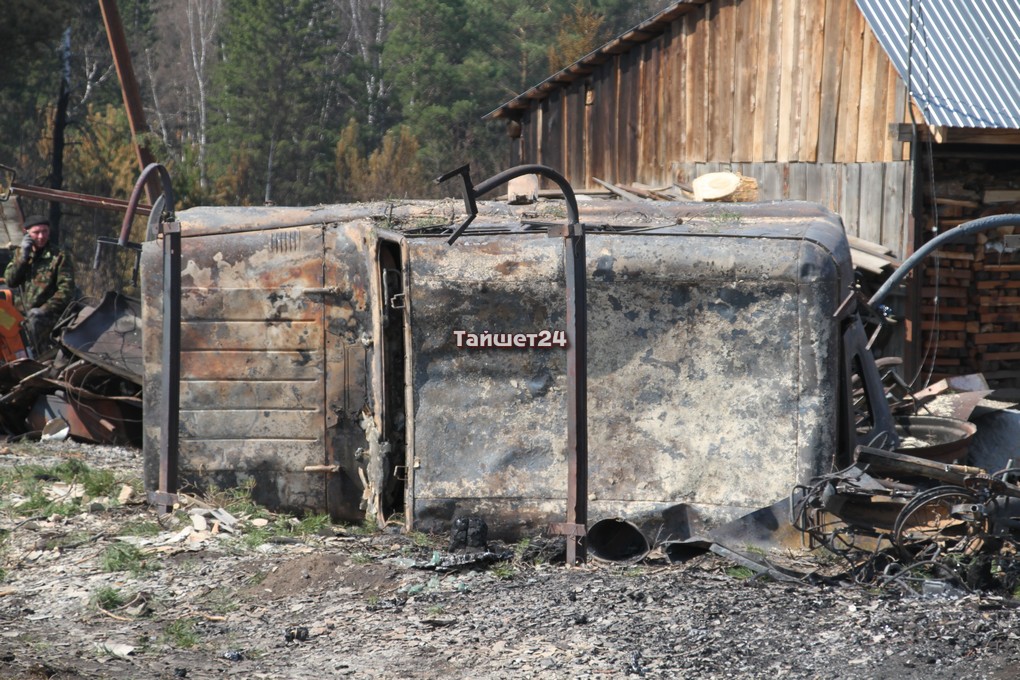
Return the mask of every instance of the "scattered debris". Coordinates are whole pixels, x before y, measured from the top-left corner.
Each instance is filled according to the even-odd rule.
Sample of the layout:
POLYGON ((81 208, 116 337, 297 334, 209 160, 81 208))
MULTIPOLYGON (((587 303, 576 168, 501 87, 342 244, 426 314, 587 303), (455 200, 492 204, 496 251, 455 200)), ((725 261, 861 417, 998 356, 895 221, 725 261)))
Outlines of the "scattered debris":
POLYGON ((0 433, 13 437, 39 438, 46 441, 72 438, 78 441, 105 444, 141 446, 142 402, 142 373, 141 313, 139 301, 111 292, 97 306, 82 306, 64 323, 58 325, 58 351, 39 358, 19 358, 0 364, 0 433))

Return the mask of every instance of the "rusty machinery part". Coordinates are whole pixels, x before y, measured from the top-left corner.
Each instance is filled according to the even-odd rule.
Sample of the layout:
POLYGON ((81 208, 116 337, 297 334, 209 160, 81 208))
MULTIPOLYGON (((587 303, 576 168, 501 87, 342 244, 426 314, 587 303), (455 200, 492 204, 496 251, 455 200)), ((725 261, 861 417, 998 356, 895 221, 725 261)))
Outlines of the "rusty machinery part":
POLYGON ((174 212, 175 198, 169 173, 165 167, 158 163, 150 163, 141 172, 127 204, 118 242, 119 247, 127 247, 131 223, 135 215, 143 191, 150 175, 154 172, 158 173, 162 186, 163 205, 160 217, 160 222, 173 222, 175 218, 174 212))
POLYGON ((918 493, 902 510, 894 523, 892 539, 902 559, 907 562, 936 558, 950 554, 958 556, 975 554, 981 550, 990 527, 981 497, 974 491, 954 485, 943 485, 918 493))
POLYGON ((906 565, 894 562, 887 565, 878 578, 880 588, 887 589, 894 586, 905 594, 916 595, 937 595, 950 596, 973 592, 967 581, 966 574, 962 574, 952 566, 937 559, 917 561, 906 565))
MULTIPOLYGON (((918 410, 918 403, 911 395, 911 388, 899 374, 898 369, 902 366, 903 360, 899 357, 882 357, 876 359, 875 363, 880 375, 882 387, 885 397, 894 416, 899 415, 916 414, 918 410)), ((859 423, 867 417, 866 410, 865 393, 860 376, 856 371, 851 374, 851 387, 855 418, 855 422, 859 423)))
POLYGON ((866 475, 859 467, 852 467, 813 479, 811 485, 798 485, 790 496, 790 521, 792 526, 808 536, 812 547, 821 546, 833 555, 845 561, 856 582, 869 582, 877 571, 876 560, 880 560, 882 551, 889 546, 885 533, 860 524, 849 522, 839 515, 839 506, 844 495, 853 488, 854 481, 866 475), (861 555, 870 555, 862 561, 861 555))
POLYGON ((572 230, 574 226, 579 224, 579 210, 574 192, 566 178, 556 171, 544 165, 534 164, 519 165, 501 172, 475 185, 471 182, 469 165, 465 164, 436 178, 435 183, 440 184, 454 177, 461 176, 463 183, 462 189, 467 217, 455 230, 448 240, 448 244, 452 245, 462 234, 477 215, 477 199, 499 186, 513 179, 529 174, 536 174, 548 178, 560 187, 567 205, 568 215, 568 229, 572 230))

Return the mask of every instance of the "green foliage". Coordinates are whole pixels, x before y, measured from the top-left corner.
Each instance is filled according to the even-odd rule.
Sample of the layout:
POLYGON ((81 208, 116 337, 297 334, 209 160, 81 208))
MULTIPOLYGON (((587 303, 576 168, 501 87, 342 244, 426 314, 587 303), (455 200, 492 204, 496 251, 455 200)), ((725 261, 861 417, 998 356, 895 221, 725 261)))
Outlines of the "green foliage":
POLYGON ((347 528, 353 535, 362 536, 372 535, 378 533, 379 529, 378 522, 374 516, 367 516, 361 525, 353 525, 347 528))
POLYGON ((331 521, 327 514, 318 514, 302 517, 293 529, 293 533, 299 535, 312 535, 317 534, 324 529, 330 526, 331 521))
POLYGON ((418 142, 406 125, 389 130, 384 136, 381 147, 365 154, 363 145, 360 141, 360 125, 353 118, 342 132, 336 145, 335 162, 339 195, 343 200, 364 201, 392 198, 413 198, 419 196, 425 177, 418 159, 419 147, 418 142))
MULTIPOLYGON (((506 167, 508 146, 502 125, 482 122, 482 116, 590 50, 662 9, 661 2, 618 0, 387 0, 341 3, 330 0, 238 0, 204 7, 204 34, 195 36, 181 7, 149 0, 119 0, 118 4, 150 129, 137 137, 171 171, 179 208, 203 204, 298 204, 438 195, 432 177, 468 161, 475 177, 484 177, 506 167), (357 120, 356 144, 346 137, 350 120, 357 120)), ((139 170, 97 3, 7 1, 0 30, 0 162, 17 167, 20 182, 46 185, 54 178, 54 121, 62 71, 59 46, 69 28, 68 111, 62 189, 127 199, 139 170)), ((104 212, 64 206, 65 225, 60 238, 71 246, 90 295, 125 284, 130 264, 112 256, 101 273, 89 275, 95 236, 115 234, 118 219, 104 212)), ((137 241, 145 220, 136 220, 132 239, 137 241)), ((39 201, 29 212, 48 209, 39 201)))
POLYGON ((594 11, 585 3, 579 0, 572 7, 572 21, 562 23, 557 33, 555 41, 549 48, 548 57, 550 71, 558 71, 568 66, 598 47, 600 40, 604 16, 594 11))
POLYGON ((197 645, 199 641, 199 637, 195 620, 188 618, 181 618, 171 622, 164 628, 164 640, 169 644, 181 649, 188 649, 197 645))
POLYGON ((111 471, 90 468, 87 464, 73 458, 50 467, 31 465, 0 471, 0 507, 9 507, 18 514, 24 516, 36 514, 47 515, 69 515, 81 510, 83 499, 72 494, 61 495, 50 490, 55 482, 62 482, 69 485, 80 484, 88 498, 112 495, 120 483, 111 471), (22 499, 13 508, 10 501, 19 495, 22 499))
POLYGON ((119 535, 126 536, 137 536, 141 537, 158 535, 162 530, 158 522, 152 521, 131 521, 122 526, 119 531, 119 535))
POLYGON ((437 545, 437 541, 436 537, 426 533, 418 531, 412 531, 409 535, 413 544, 419 547, 433 548, 437 545))
POLYGON ((741 566, 734 566, 726 569, 726 574, 732 578, 739 580, 746 580, 751 578, 754 576, 754 572, 749 568, 741 566))
POLYGON ((495 578, 499 580, 511 580, 517 575, 517 569, 510 564, 505 562, 494 565, 488 572, 495 578))
POLYGON ((262 527, 251 527, 246 529, 241 538, 241 542, 244 547, 248 549, 254 549, 266 543, 272 534, 272 532, 266 528, 262 527))
POLYGON ((144 560, 144 556, 136 546, 127 543, 117 542, 107 547, 100 559, 100 565, 105 572, 129 572, 133 575, 138 575, 154 568, 144 560))
POLYGON ((530 538, 526 537, 518 542, 514 547, 514 558, 517 562, 523 560, 531 544, 530 538))
POLYGON ((122 606, 127 600, 123 594, 117 589, 110 586, 102 586, 91 594, 90 599, 90 604, 95 607, 108 611, 116 609, 122 606))

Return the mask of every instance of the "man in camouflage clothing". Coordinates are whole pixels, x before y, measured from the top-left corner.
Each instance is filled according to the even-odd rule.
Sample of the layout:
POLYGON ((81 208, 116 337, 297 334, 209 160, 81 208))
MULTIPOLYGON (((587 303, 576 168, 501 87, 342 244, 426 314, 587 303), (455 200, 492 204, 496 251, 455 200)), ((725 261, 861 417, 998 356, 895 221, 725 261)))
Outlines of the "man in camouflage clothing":
POLYGON ((50 346, 49 336, 58 319, 73 297, 74 289, 73 266, 70 258, 50 242, 50 228, 48 219, 39 215, 26 219, 24 227, 25 235, 20 247, 3 274, 7 285, 13 289, 21 286, 20 308, 25 317, 24 326, 29 339, 38 354, 50 346))

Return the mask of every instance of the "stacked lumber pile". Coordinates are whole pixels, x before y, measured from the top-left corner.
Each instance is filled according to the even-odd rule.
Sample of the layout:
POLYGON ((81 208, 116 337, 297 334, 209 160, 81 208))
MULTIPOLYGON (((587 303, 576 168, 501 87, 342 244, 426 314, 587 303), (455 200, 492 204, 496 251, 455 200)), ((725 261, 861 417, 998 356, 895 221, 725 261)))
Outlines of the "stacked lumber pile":
MULTIPOLYGON (((921 293, 922 332, 926 348, 932 348, 925 365, 933 367, 935 375, 944 376, 978 372, 986 374, 1011 370, 1020 363, 1020 235, 1014 235, 1011 226, 994 231, 976 234, 960 242, 948 245, 938 251, 938 259, 930 258, 923 270, 921 293)), ((1015 211, 1015 204, 996 206, 988 197, 982 201, 945 198, 936 198, 940 213, 939 230, 943 232, 962 223, 990 214, 1015 211)), ((929 217, 928 234, 933 225, 929 217)))

